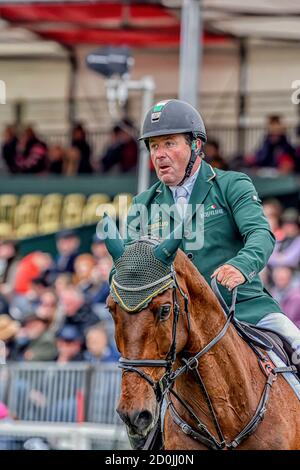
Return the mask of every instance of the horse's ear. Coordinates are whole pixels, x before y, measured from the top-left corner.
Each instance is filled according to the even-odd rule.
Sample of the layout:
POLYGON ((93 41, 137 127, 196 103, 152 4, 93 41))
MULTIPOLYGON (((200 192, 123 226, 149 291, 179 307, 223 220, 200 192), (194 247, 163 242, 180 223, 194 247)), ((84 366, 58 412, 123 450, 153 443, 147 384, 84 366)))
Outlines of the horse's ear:
POLYGON ((175 259, 177 251, 182 240, 183 224, 180 224, 170 235, 170 237, 162 242, 154 249, 154 253, 155 257, 167 265, 171 265, 175 259))
POLYGON ((102 221, 101 221, 99 230, 102 232, 102 237, 104 234, 104 239, 106 247, 112 258, 114 262, 115 261, 120 258, 123 254, 125 249, 124 242, 122 239, 115 223, 111 217, 105 213, 104 213, 102 221))

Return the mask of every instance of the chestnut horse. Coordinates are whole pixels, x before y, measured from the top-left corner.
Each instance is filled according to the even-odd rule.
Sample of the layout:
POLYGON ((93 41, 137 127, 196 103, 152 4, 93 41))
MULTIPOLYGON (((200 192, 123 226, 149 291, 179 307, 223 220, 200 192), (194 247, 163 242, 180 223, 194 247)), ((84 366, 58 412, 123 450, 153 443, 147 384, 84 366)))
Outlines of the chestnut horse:
POLYGON ((217 298, 203 277, 183 252, 177 249, 181 240, 166 240, 161 243, 139 240, 125 246, 118 233, 116 237, 106 240, 107 247, 114 260, 115 270, 107 303, 115 324, 116 343, 121 354, 120 365, 123 370, 120 399, 116 410, 126 425, 131 444, 135 448, 142 448, 160 420, 161 405, 164 401, 165 412, 163 418, 163 445, 165 450, 236 449, 274 450, 285 449, 300 449, 300 403, 296 395, 277 368, 260 367, 265 363, 270 366, 262 350, 254 351, 240 336, 232 323, 232 311, 227 319, 217 298))

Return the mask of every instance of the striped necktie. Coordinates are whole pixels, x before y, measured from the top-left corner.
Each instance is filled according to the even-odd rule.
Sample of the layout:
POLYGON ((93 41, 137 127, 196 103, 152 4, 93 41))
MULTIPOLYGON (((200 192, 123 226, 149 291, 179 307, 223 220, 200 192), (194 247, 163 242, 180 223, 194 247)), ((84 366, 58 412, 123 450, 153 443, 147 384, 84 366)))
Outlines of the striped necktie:
POLYGON ((179 186, 176 190, 175 194, 176 198, 176 203, 181 216, 183 216, 185 213, 186 209, 186 205, 188 202, 187 197, 188 195, 188 191, 183 186, 179 186))

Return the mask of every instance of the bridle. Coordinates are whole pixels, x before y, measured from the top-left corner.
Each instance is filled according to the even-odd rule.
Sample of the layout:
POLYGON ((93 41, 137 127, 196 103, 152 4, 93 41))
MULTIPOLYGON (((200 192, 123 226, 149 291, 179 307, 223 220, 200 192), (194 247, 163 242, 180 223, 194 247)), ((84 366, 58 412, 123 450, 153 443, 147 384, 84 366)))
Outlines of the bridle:
POLYGON ((190 317, 188 307, 188 296, 183 292, 178 283, 174 269, 172 269, 170 275, 173 280, 172 294, 173 300, 173 313, 172 336, 171 346, 164 360, 152 359, 128 359, 121 357, 119 360, 119 367, 123 369, 126 372, 135 372, 143 378, 153 387, 157 402, 161 403, 164 395, 171 386, 174 380, 172 379, 173 373, 172 367, 176 359, 176 346, 177 326, 180 313, 180 307, 179 307, 177 291, 178 289, 184 300, 184 313, 186 314, 188 325, 188 329, 190 332, 190 317), (162 367, 167 370, 160 380, 155 382, 150 376, 143 371, 139 369, 141 367, 162 367))
POLYGON ((235 449, 240 443, 254 432, 264 417, 267 407, 271 387, 276 379, 278 373, 292 372, 294 367, 274 367, 266 356, 254 345, 250 343, 250 347, 258 357, 260 363, 263 367, 267 380, 255 413, 249 422, 243 429, 231 442, 227 442, 222 431, 212 402, 198 368, 199 360, 219 342, 226 333, 231 323, 235 326, 237 321, 234 317, 237 292, 237 287, 232 292, 232 303, 229 310, 220 293, 215 278, 212 282, 212 288, 224 309, 227 316, 225 323, 219 333, 193 357, 182 358, 183 364, 173 371, 173 366, 176 360, 176 338, 178 321, 180 313, 177 291, 182 295, 184 302, 184 313, 187 318, 189 333, 190 331, 190 315, 188 307, 188 297, 182 290, 177 281, 175 270, 172 265, 171 274, 173 281, 173 313, 172 340, 170 348, 164 360, 150 359, 128 359, 121 357, 119 361, 119 367, 125 372, 137 373, 153 387, 160 411, 164 397, 174 422, 180 427, 183 432, 213 450, 222 450, 235 449), (218 440, 198 417, 188 403, 182 399, 174 389, 173 386, 177 378, 189 370, 193 373, 202 391, 218 436, 218 440), (197 431, 185 421, 179 415, 172 401, 172 395, 176 398, 196 423, 197 431), (144 367, 162 367, 167 369, 159 381, 154 381, 150 376, 139 368, 144 367))
POLYGON ((149 359, 128 359, 121 357, 119 360, 119 367, 125 372, 135 372, 150 384, 154 390, 157 402, 161 407, 164 396, 170 408, 173 418, 185 433, 190 432, 194 432, 187 423, 180 418, 175 409, 170 397, 171 394, 175 396, 186 409, 192 414, 203 434, 195 433, 198 435, 197 439, 206 445, 215 449, 223 448, 225 440, 221 430, 212 404, 202 379, 197 369, 199 359, 218 343, 225 334, 234 316, 234 309, 236 298, 236 288, 233 292, 233 301, 226 321, 220 332, 201 350, 194 356, 188 359, 183 359, 185 364, 173 371, 173 366, 176 360, 176 344, 177 326, 180 313, 177 291, 180 293, 184 301, 184 313, 187 318, 189 333, 190 331, 190 316, 188 306, 188 297, 182 290, 178 283, 175 270, 172 265, 171 274, 173 281, 173 311, 172 340, 171 345, 165 360, 149 359), (200 379, 201 388, 204 392, 207 402, 221 442, 219 443, 206 427, 193 412, 187 403, 180 398, 173 388, 176 379, 188 370, 196 372, 200 379), (143 367, 162 367, 167 369, 159 381, 154 381, 150 376, 140 369, 143 367))

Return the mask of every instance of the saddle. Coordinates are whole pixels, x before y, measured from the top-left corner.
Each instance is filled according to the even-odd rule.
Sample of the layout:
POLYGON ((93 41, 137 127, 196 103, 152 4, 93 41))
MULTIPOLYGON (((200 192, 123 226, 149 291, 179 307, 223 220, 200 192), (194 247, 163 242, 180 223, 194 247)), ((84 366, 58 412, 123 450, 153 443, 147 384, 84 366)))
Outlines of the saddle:
POLYGON ((250 342, 267 351, 271 350, 288 366, 294 365, 297 369, 297 375, 300 381, 300 364, 295 365, 293 362, 292 358, 294 351, 290 344, 286 340, 283 336, 270 330, 264 328, 251 325, 249 323, 237 321, 235 324, 237 330, 244 339, 248 342, 250 342))

